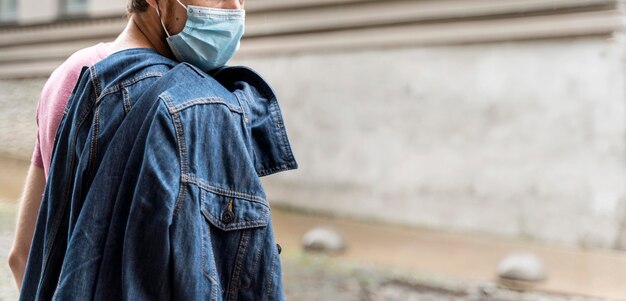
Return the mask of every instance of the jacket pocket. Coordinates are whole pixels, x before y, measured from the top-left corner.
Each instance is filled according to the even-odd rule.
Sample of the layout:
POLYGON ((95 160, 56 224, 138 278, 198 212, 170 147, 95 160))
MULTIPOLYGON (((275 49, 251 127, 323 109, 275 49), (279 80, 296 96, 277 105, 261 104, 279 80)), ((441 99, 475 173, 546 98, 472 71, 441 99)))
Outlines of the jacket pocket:
POLYGON ((264 271, 264 267, 258 266, 264 252, 263 244, 271 218, 269 206, 262 200, 246 195, 230 192, 220 193, 201 187, 201 213, 207 222, 204 228, 202 240, 203 248, 203 256, 202 260, 205 272, 211 281, 217 284, 217 288, 213 290, 222 297, 211 296, 220 300, 240 299, 241 290, 254 290, 258 285, 256 280, 257 271, 264 271))
POLYGON ((214 226, 222 230, 227 231, 267 226, 270 218, 270 211, 269 207, 264 200, 252 196, 234 193, 226 193, 222 194, 208 191, 201 189, 202 198, 201 211, 205 218, 214 226))

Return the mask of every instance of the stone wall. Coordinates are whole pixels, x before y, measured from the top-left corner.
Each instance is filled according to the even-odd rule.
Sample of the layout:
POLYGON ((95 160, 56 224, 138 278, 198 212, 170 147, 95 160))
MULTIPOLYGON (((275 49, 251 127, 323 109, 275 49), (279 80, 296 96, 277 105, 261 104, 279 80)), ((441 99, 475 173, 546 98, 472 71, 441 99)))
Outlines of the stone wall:
POLYGON ((41 90, 45 82, 44 78, 36 78, 34 79, 0 80, 0 156, 22 160, 29 160, 33 150, 36 140, 36 108, 41 90))
POLYGON ((242 59, 236 62, 255 67, 272 83, 279 96, 299 169, 264 179, 273 204, 319 211, 329 214, 467 232, 477 232, 594 247, 617 247, 624 208, 626 172, 623 44, 617 39, 593 38, 549 40, 452 46, 356 51, 242 59))

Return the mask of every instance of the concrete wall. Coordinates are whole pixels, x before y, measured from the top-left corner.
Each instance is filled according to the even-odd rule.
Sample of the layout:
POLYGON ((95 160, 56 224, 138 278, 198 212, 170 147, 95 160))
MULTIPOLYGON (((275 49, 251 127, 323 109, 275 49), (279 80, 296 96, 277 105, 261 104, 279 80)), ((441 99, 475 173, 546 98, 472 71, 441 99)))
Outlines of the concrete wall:
POLYGON ((36 131, 37 127, 35 111, 41 90, 45 82, 44 78, 34 79, 0 80, 0 156, 7 158, 12 158, 22 160, 30 160, 31 156, 36 140, 36 131))
POLYGON ((125 13, 126 1, 124 0, 118 0, 114 1, 108 0, 88 0, 88 9, 89 15, 94 17, 109 16, 125 13))
POLYGON ((237 62, 255 67, 265 75, 279 94, 299 169, 264 179, 273 203, 338 215, 468 232, 481 232, 514 237, 525 237, 573 245, 617 247, 626 194, 625 129, 623 44, 618 40, 601 38, 578 38, 552 41, 532 41, 473 45, 356 51, 242 59, 237 62))
POLYGON ((35 0, 21 0, 17 2, 17 16, 16 21, 21 24, 38 23, 44 22, 51 21, 57 18, 59 13, 59 5, 57 1, 53 1, 45 0, 47 1, 35 0))
MULTIPOLYGON (((59 18, 61 14, 61 5, 59 0, 17 0, 17 12, 16 21, 20 24, 24 25, 42 23, 53 21, 59 18)), ((87 0, 86 14, 92 17, 97 17, 117 15, 123 14, 125 11, 126 0, 87 0)))

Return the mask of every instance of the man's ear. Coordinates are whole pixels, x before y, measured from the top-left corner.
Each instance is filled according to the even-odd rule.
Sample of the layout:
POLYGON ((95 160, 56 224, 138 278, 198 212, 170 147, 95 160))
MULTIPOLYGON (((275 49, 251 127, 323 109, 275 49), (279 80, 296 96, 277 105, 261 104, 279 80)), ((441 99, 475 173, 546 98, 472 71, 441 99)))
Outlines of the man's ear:
POLYGON ((156 9, 158 4, 158 1, 160 0, 145 0, 147 4, 153 8, 154 9, 156 9))

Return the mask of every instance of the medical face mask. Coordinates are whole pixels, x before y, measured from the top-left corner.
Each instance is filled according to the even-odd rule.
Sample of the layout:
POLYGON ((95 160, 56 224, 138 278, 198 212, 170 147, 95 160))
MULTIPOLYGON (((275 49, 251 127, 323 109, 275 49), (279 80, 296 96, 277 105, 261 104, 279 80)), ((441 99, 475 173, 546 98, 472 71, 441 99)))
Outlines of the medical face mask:
POLYGON ((167 35, 167 40, 172 52, 178 61, 183 62, 187 62, 201 69, 206 72, 225 65, 232 57, 239 48, 240 44, 240 40, 244 33, 245 14, 244 10, 210 8, 190 5, 186 6, 177 0, 179 4, 186 9, 188 17, 184 29, 178 34, 171 36, 165 27, 160 16, 160 12, 157 4, 157 11, 163 27, 167 35))

